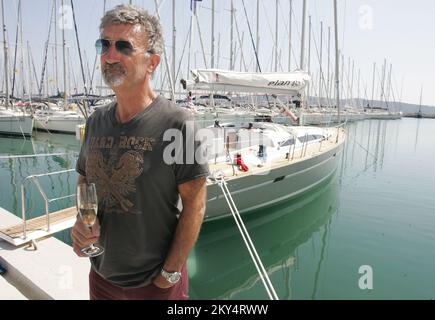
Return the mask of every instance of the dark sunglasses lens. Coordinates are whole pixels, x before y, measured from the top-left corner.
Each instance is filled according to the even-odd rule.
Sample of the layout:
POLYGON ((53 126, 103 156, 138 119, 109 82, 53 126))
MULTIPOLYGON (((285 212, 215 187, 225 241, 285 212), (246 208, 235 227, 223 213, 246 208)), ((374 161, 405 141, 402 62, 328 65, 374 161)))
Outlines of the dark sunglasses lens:
POLYGON ((127 41, 124 41, 120 40, 122 41, 117 41, 115 44, 117 50, 121 53, 125 55, 130 55, 133 51, 133 47, 131 43, 127 41))
POLYGON ((110 47, 110 41, 103 39, 98 39, 95 44, 96 50, 98 54, 106 54, 110 47))

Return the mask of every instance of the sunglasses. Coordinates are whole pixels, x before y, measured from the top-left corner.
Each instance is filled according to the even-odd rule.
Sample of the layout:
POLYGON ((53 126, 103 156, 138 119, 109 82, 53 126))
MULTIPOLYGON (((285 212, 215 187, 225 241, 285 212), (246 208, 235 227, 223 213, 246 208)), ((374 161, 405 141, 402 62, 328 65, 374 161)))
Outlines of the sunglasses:
MULTIPOLYGON (((115 41, 106 39, 98 39, 95 43, 96 50, 98 54, 102 55, 107 54, 113 42, 115 45, 115 47, 118 52, 124 55, 129 56, 137 49, 134 48, 132 43, 126 40, 119 40, 115 41)), ((152 50, 148 50, 147 53, 153 54, 152 50)))

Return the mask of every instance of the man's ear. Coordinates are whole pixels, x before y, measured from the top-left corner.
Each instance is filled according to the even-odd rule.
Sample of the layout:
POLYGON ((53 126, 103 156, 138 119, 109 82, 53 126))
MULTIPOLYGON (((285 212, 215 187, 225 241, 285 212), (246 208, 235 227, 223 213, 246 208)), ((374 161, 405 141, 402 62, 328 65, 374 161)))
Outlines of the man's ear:
POLYGON ((150 62, 148 66, 148 70, 147 71, 152 74, 154 73, 158 66, 160 62, 161 58, 159 54, 151 54, 149 60, 150 58, 150 62))

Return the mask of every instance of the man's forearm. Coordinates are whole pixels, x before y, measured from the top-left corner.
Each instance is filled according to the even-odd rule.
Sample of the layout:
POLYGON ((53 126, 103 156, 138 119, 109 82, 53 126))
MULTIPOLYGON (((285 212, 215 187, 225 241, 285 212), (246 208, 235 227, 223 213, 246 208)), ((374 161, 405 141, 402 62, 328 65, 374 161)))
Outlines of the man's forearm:
POLYGON ((198 237, 203 220, 205 211, 205 205, 200 207, 184 207, 181 213, 172 244, 168 255, 166 258, 163 268, 168 271, 180 271, 183 265, 185 264, 189 254, 196 242, 198 237))
POLYGON ((183 265, 185 264, 189 254, 197 240, 204 217, 206 204, 206 196, 207 190, 205 178, 199 178, 178 186, 183 205, 183 209, 181 213, 170 250, 165 260, 163 268, 169 272, 180 271, 183 265))

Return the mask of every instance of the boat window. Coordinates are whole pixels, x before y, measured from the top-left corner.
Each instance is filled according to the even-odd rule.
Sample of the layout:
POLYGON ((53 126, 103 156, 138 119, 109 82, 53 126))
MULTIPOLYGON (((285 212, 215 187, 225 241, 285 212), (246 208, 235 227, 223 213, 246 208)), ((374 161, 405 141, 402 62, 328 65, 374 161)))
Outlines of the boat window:
POLYGON ((284 141, 280 143, 280 147, 288 146, 293 145, 295 144, 295 140, 294 138, 290 138, 290 139, 284 141))
POLYGON ((323 136, 321 135, 307 135, 305 136, 299 136, 298 139, 301 143, 309 142, 314 140, 323 139, 323 136))

